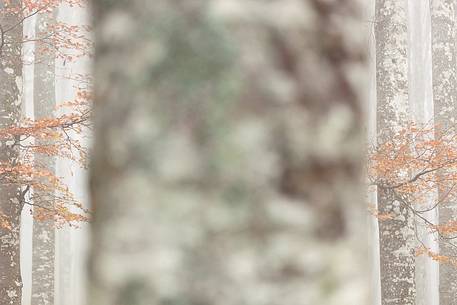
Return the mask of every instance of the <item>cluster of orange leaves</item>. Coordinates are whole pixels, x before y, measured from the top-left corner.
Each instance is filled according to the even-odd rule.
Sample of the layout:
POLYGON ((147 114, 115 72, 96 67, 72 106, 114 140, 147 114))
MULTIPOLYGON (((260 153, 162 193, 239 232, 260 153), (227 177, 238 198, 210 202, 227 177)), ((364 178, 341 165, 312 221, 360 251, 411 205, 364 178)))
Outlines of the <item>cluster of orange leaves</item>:
POLYGON ((413 124, 409 125, 395 134, 387 141, 371 148, 368 154, 368 178, 371 184, 380 187, 394 188, 400 194, 407 196, 411 202, 423 202, 432 191, 438 189, 447 194, 446 199, 456 196, 454 186, 457 181, 457 135, 453 132, 446 132, 439 134, 435 131, 441 129, 437 126, 419 128, 413 124))
MULTIPOLYGON (((29 198, 24 198, 24 204, 34 207, 33 213, 34 219, 43 221, 52 219, 58 226, 65 224, 74 225, 79 222, 88 220, 89 211, 78 202, 65 184, 51 171, 46 166, 37 162, 35 156, 44 155, 54 158, 61 158, 68 159, 84 167, 87 159, 86 146, 77 139, 83 134, 87 134, 90 127, 90 94, 84 91, 78 93, 76 99, 62 104, 57 109, 67 108, 71 110, 68 114, 63 114, 54 118, 48 118, 36 120, 25 119, 18 125, 0 129, 0 140, 12 147, 16 146, 20 152, 20 160, 15 164, 0 163, 0 183, 26 186, 29 191, 29 198)), ((0 222, 5 223, 0 216, 0 222)))
MULTIPOLYGON (((22 200, 17 204, 33 206, 33 217, 39 221, 53 220, 57 227, 64 224, 75 225, 82 221, 87 221, 89 213, 75 198, 63 181, 45 164, 40 164, 35 156, 43 155, 54 159, 61 158, 67 159, 82 166, 86 166, 87 156, 86 148, 81 139, 90 127, 90 81, 87 76, 77 75, 78 79, 87 85, 85 89, 80 89, 75 99, 61 104, 56 110, 56 115, 52 117, 34 120, 25 118, 15 125, 0 129, 0 140, 18 153, 19 158, 11 165, 0 161, 0 183, 4 185, 12 185, 20 188, 22 200)), ((92 44, 89 38, 90 26, 75 25, 57 21, 37 30, 34 37, 24 37, 22 41, 12 42, 19 43, 35 41, 35 61, 40 62, 40 56, 54 56, 68 61, 84 56, 91 56, 92 44)), ((22 25, 27 19, 40 14, 47 14, 56 16, 58 8, 62 5, 83 7, 87 5, 86 0, 4 0, 0 9, 0 14, 6 16, 12 16, 19 21, 8 28, 0 27, 2 35, 22 25)), ((0 228, 12 229, 8 217, 0 211, 0 228)))
POLYGON ((36 38, 24 41, 36 41, 37 54, 45 55, 51 53, 55 54, 56 58, 60 58, 66 61, 71 61, 84 56, 92 56, 93 42, 87 37, 91 30, 89 26, 72 25, 62 22, 57 22, 54 24, 50 24, 44 29, 36 34, 36 38))
MULTIPOLYGON (((57 226, 67 224, 74 225, 82 221, 87 221, 89 213, 75 198, 63 181, 52 170, 48 169, 46 164, 40 164, 35 156, 42 155, 54 158, 62 158, 67 159, 82 166, 86 166, 87 154, 85 144, 81 143, 82 135, 87 134, 87 130, 90 126, 90 80, 86 76, 78 75, 79 81, 89 84, 86 89, 79 90, 75 100, 61 104, 56 110, 57 116, 35 120, 25 119, 15 125, 0 129, 0 141, 19 153, 19 159, 12 164, 0 163, 0 183, 20 187, 22 201, 18 204, 33 206, 33 215, 36 220, 53 220, 57 226)), ((24 37, 24 41, 19 41, 15 43, 23 43, 31 41, 40 42, 36 44, 35 61, 40 61, 40 56, 54 56, 68 61, 84 56, 91 56, 92 44, 89 38, 90 26, 71 25, 63 22, 56 22, 48 24, 38 30, 34 37, 24 37)), ((0 10, 0 14, 7 16, 12 16, 19 21, 8 28, 1 28, 2 35, 22 25, 27 19, 40 14, 56 15, 58 7, 62 5, 83 7, 87 5, 86 0, 4 0, 0 10)), ((0 228, 11 228, 8 217, 0 212, 0 228)))
POLYGON ((3 0, 4 5, 2 10, 6 10, 8 13, 15 14, 21 14, 26 17, 35 12, 49 11, 57 7, 61 4, 67 4, 70 6, 79 6, 81 7, 87 5, 87 0, 23 0, 19 1, 15 0, 3 0))
POLYGON ((456 267, 457 267, 457 258, 443 255, 441 255, 431 250, 424 246, 420 246, 420 247, 416 249, 416 251, 415 255, 417 256, 426 255, 435 261, 442 263, 450 264, 456 267))
POLYGON ((61 110, 65 108, 69 109, 68 113, 51 118, 46 118, 35 120, 24 118, 20 124, 6 128, 0 129, 0 140, 9 140, 12 144, 20 147, 25 152, 26 157, 31 154, 36 153, 52 156, 67 158, 82 163, 87 159, 87 152, 83 145, 77 140, 72 138, 71 134, 81 134, 86 129, 90 128, 90 93, 84 90, 78 92, 75 100, 63 103, 57 108, 61 110), (34 139, 34 143, 25 143, 29 139, 34 139))
POLYGON ((48 13, 52 12, 60 6, 58 5, 64 4, 68 5, 72 7, 82 7, 87 6, 87 0, 20 0, 22 1, 14 0, 3 0, 1 11, 2 14, 17 16, 21 16, 22 21, 35 15, 39 13, 48 13))
MULTIPOLYGON (((70 61, 85 56, 92 56, 93 42, 88 38, 92 28, 88 25, 74 25, 59 21, 58 22, 46 24, 46 26, 35 33, 35 37, 31 37, 25 36, 22 43, 34 41, 37 42, 35 56, 38 62, 40 55, 53 54, 58 58, 70 61)), ((7 32, 24 23, 24 21, 39 14, 43 14, 56 15, 59 6, 64 4, 73 7, 83 7, 87 6, 87 0, 23 0, 21 1, 5 0, 1 9, 0 14, 14 16, 21 21, 7 29, 1 28, 2 32, 7 32)))
MULTIPOLYGON (((444 204, 457 201, 457 131, 451 128, 445 129, 438 125, 425 126, 419 127, 410 122, 406 127, 391 135, 387 141, 370 147, 368 153, 368 159, 367 174, 370 185, 380 188, 388 188, 392 190, 406 202, 416 214, 420 215, 420 209, 416 209, 425 203, 429 203, 428 207, 432 209, 444 204), (439 196, 430 204, 430 194, 438 192, 439 196)), ((431 232, 435 232, 441 237, 450 237, 457 232, 457 221, 451 221, 442 224, 424 223, 431 232)), ((429 255, 434 260, 450 263, 454 262, 453 258, 441 256, 427 249, 423 249, 416 253, 429 255)), ((369 212, 381 221, 392 219, 396 215, 386 215, 379 213, 375 207, 369 206, 369 212)))
MULTIPOLYGON (((74 225, 82 221, 88 221, 89 211, 83 207, 81 203, 76 200, 66 185, 62 182, 60 178, 46 168, 35 163, 29 162, 24 162, 18 164, 12 165, 5 163, 0 163, 0 183, 7 186, 7 184, 27 186, 28 198, 23 198, 22 205, 33 206, 33 217, 37 220, 41 221, 52 220, 58 227, 65 224, 74 225)), ((10 227, 8 224, 8 219, 4 216, 0 215, 0 227, 6 228, 10 227)))

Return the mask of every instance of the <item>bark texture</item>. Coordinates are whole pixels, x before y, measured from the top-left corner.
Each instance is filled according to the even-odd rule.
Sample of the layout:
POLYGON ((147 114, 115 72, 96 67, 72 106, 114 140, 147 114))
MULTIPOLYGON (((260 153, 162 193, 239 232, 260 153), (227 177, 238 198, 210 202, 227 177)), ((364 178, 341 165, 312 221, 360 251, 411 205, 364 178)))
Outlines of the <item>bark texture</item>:
MULTIPOLYGON (((408 36, 407 29, 407 1, 391 0, 377 0, 375 9, 376 19, 375 27, 376 45, 377 110, 377 140, 379 144, 388 141, 410 121, 410 112, 408 102, 408 70, 407 47, 408 36)), ((379 221, 381 291, 382 305, 415 305, 415 266, 414 243, 413 216, 407 207, 397 200, 394 190, 378 188, 378 208, 381 214, 394 214, 394 219, 379 221)))
POLYGON ((72 300, 74 302, 72 286, 72 280, 74 280, 74 267, 72 253, 73 248, 70 233, 70 228, 63 227, 56 231, 56 241, 57 239, 56 248, 56 256, 57 260, 55 266, 57 270, 55 281, 55 305, 73 305, 72 300))
MULTIPOLYGON (((22 208, 22 200, 20 186, 4 176, 0 175, 0 213, 3 214, 8 223, 10 228, 0 227, 0 305, 20 305, 21 301, 22 282, 20 271, 20 216, 22 208)), ((18 42, 22 41, 22 25, 18 24, 18 16, 8 14, 4 8, 8 4, 12 6, 20 5, 21 1, 0 1, 0 27, 2 39, 0 43, 0 129, 18 124, 21 113, 22 67, 21 54, 21 46, 18 42)), ((0 143, 0 162, 12 165, 18 161, 18 150, 13 141, 2 139, 0 143)))
MULTIPOLYGON (((430 0, 431 18, 432 60, 433 95, 434 105, 434 118, 437 125, 437 137, 441 136, 442 132, 451 133, 455 133, 457 93, 456 63, 456 22, 455 24, 456 5, 455 1, 447 0, 430 0)), ((447 264, 440 264, 440 271, 439 289, 440 293, 440 304, 446 305, 457 304, 457 274, 454 266, 447 264)), ((439 207, 439 223, 444 224, 450 221, 457 221, 457 206, 455 202, 450 202, 449 199, 441 203, 439 207)), ((440 255, 457 257, 457 252, 452 240, 445 240, 440 242, 440 255)), ((439 198, 443 198, 449 190, 442 188, 439 192, 439 198)))
MULTIPOLYGON (((35 220, 33 226, 33 232, 32 239, 33 243, 32 262, 32 292, 31 299, 33 305, 49 305, 54 304, 54 270, 55 248, 55 225, 53 220, 35 220)), ((47 53, 36 55, 36 60, 34 68, 34 114, 35 120, 46 118, 52 118, 56 103, 55 98, 55 55, 51 48, 47 53)), ((55 11, 38 14, 36 22, 36 29, 37 37, 44 37, 48 26, 56 22, 55 15, 55 11)), ((35 165, 37 169, 43 169, 47 171, 55 173, 56 162, 55 157, 42 154, 35 154, 35 165)), ((52 209, 54 206, 54 195, 48 191, 41 191, 35 190, 33 196, 34 203, 42 207, 52 209)), ((36 50, 43 49, 44 42, 38 40, 36 43, 36 50)), ((48 145, 49 143, 43 140, 37 139, 34 145, 48 145)))
MULTIPOLYGON (((432 72, 432 63, 430 31, 430 4, 426 1, 418 1, 410 0, 408 3, 410 13, 408 26, 409 38, 408 50, 409 64, 409 98, 412 115, 417 126, 422 126, 429 129, 433 123, 432 72)), ((416 305, 439 305, 439 263, 426 255, 416 256, 415 272, 416 288, 416 305)), ((437 190, 428 192, 427 197, 414 202, 415 209, 420 211, 425 210, 430 210, 421 214, 426 219, 432 223, 438 224, 438 208, 433 208, 437 200, 437 190)), ((430 231, 430 227, 416 216, 415 229, 417 233, 417 238, 433 252, 438 253, 439 240, 437 234, 430 231)))
POLYGON ((362 159, 361 115, 360 104, 364 73, 364 41, 358 17, 359 2, 355 1, 283 0, 268 1, 222 0, 218 1, 158 0, 94 0, 96 28, 95 86, 96 90, 95 123, 96 127, 91 176, 91 194, 95 212, 92 243, 90 299, 93 305, 187 304, 252 305, 304 304, 339 305, 367 304, 364 237, 356 236, 365 230, 360 226, 366 218, 361 203, 360 171, 362 159))

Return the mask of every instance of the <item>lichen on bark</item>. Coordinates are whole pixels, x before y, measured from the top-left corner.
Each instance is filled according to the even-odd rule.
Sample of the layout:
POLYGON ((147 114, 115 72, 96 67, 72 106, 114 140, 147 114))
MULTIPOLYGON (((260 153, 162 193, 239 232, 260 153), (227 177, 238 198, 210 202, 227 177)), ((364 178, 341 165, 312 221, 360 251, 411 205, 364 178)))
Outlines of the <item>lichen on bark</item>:
MULTIPOLYGON (((10 228, 0 227, 0 305, 20 305, 21 301, 22 283, 20 271, 20 216, 22 208, 20 186, 14 183, 10 183, 4 179, 0 183, 0 213, 6 217, 10 228)), ((8 13, 4 10, 0 10, 0 26, 4 29, 12 28, 3 35, 3 42, 0 51, 0 128, 12 127, 18 124, 21 114, 21 80, 22 74, 21 45, 17 42, 22 40, 22 27, 18 22, 19 17, 8 13)), ((3 139, 0 143, 0 161, 9 164, 14 164, 19 156, 17 147, 12 146, 9 140, 3 139)), ((9 5, 13 6, 20 5, 20 0, 9 1, 9 5)))

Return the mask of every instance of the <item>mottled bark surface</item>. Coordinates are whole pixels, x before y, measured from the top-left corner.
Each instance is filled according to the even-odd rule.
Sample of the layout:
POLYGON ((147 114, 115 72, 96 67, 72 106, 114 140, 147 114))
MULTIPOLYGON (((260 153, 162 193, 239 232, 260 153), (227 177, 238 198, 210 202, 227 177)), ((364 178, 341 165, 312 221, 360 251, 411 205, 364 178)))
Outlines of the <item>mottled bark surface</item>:
POLYGON ((56 270, 57 269, 55 281, 55 305, 72 305, 71 301, 72 299, 72 277, 74 270, 72 254, 72 248, 71 244, 72 242, 69 228, 64 227, 60 229, 56 232, 56 254, 57 260, 55 266, 56 270))
MULTIPOLYGON (((20 272, 19 232, 20 228, 21 199, 19 186, 10 180, 0 175, 0 212, 4 215, 9 223, 10 228, 0 228, 0 305, 20 305, 21 299, 22 282, 20 272)), ((0 1, 0 23, 3 39, 0 45, 0 129, 17 124, 20 118, 22 79, 21 43, 17 43, 22 40, 22 25, 17 25, 18 17, 9 15, 2 9, 6 3, 17 6, 21 1, 0 1)), ((17 161, 18 155, 17 147, 13 147, 14 141, 8 140, 0 140, 0 163, 13 164, 17 161)))
POLYGON ((367 304, 364 237, 356 236, 365 230, 360 225, 366 219, 361 203, 360 170, 362 160, 360 92, 365 77, 363 36, 360 32, 357 1, 237 0, 204 1, 172 0, 99 0, 94 2, 96 26, 96 77, 95 138, 92 161, 91 190, 95 214, 92 242, 90 304, 103 305, 175 304, 264 305, 296 304, 343 305, 367 304))
MULTIPOLYGON (((440 137, 443 132, 450 133, 456 133, 455 127, 457 110, 456 107, 457 86, 456 71, 456 49, 455 45, 456 33, 456 25, 455 21, 456 7, 456 2, 451 0, 431 0, 430 5, 431 11, 432 65, 433 89, 434 110, 435 122, 437 125, 437 137, 440 137)), ((440 264, 440 279, 439 283, 440 299, 440 304, 445 305, 457 304, 457 267, 447 264, 440 264)), ((444 224, 448 222, 457 220, 457 206, 455 202, 449 202, 449 198, 439 205, 439 220, 440 224, 444 224)), ((451 245, 454 241, 445 240, 440 242, 440 255, 457 257, 457 252, 455 246, 451 245)), ((439 192, 439 198, 443 198, 449 189, 441 189, 439 192)))
MULTIPOLYGON (((388 141, 409 122, 408 91, 407 34, 407 14, 406 1, 376 0, 376 21, 375 25, 376 45, 377 110, 377 140, 379 144, 388 141)), ((382 305, 410 305, 415 304, 415 267, 414 244, 413 217, 407 207, 395 198, 395 191, 378 188, 378 208, 380 213, 394 215, 393 219, 379 221, 381 290, 382 305)))
MULTIPOLYGON (((49 305, 54 304, 54 277, 55 239, 55 228, 54 221, 50 220, 40 221, 35 220, 33 226, 33 232, 32 239, 33 243, 32 262, 32 288, 31 303, 34 305, 49 305)), ((55 109, 55 69, 54 65, 55 57, 54 52, 51 50, 43 54, 37 54, 34 69, 34 116, 36 120, 53 117, 53 112, 55 109)), ((36 25, 36 32, 38 37, 45 36, 46 29, 55 22, 55 18, 54 13, 44 13, 37 16, 36 25)), ((54 195, 48 191, 43 191, 35 190, 33 195, 34 199, 33 203, 45 208, 53 208, 54 202, 54 195)), ((36 154, 35 159, 35 165, 38 170, 41 169, 55 173, 55 158, 42 154, 36 154)), ((46 145, 51 143, 37 139, 34 145, 46 145)), ((36 49, 43 49, 43 41, 36 41, 36 49)))

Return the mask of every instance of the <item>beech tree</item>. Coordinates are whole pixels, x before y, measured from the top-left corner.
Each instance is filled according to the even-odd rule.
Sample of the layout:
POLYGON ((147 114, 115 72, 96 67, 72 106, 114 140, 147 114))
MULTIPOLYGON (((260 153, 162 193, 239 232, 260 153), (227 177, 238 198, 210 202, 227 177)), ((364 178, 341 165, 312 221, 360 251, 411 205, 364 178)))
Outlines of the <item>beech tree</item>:
MULTIPOLYGON (((57 156, 71 159, 83 163, 85 158, 85 148, 77 141, 72 138, 72 133, 79 133, 89 127, 89 93, 82 90, 74 101, 68 101, 61 106, 71 110, 62 115, 52 116, 51 110, 53 101, 49 99, 54 88, 48 87, 35 96, 37 103, 35 119, 24 117, 21 112, 21 73, 23 64, 21 49, 24 42, 37 41, 35 56, 37 64, 37 88, 40 80, 46 82, 47 87, 54 76, 42 74, 40 68, 50 64, 47 60, 56 56, 71 60, 78 56, 86 55, 90 47, 90 42, 83 34, 87 29, 56 22, 38 22, 39 29, 37 37, 23 37, 23 21, 37 15, 42 16, 53 13, 62 1, 55 0, 23 1, 0 1, 0 31, 1 93, 2 112, 0 128, 1 149, 0 174, 1 203, 0 210, 1 243, 0 250, 0 273, 1 279, 0 304, 20 304, 22 283, 20 273, 19 248, 20 214, 24 206, 33 207, 34 220, 44 223, 35 227, 42 237, 46 230, 50 235, 53 230, 52 224, 59 225, 87 221, 87 212, 69 191, 67 186, 53 173, 53 165, 49 160, 57 156), (46 90, 48 95, 42 94, 46 90)), ((53 264, 52 251, 35 241, 35 265, 41 264, 40 269, 45 263, 48 267, 39 276, 36 272, 34 277, 41 277, 39 281, 35 281, 34 296, 34 304, 46 303, 53 298, 39 286, 51 288, 53 274, 49 269, 53 264)), ((79 5, 79 1, 67 0, 73 5, 79 5)))
MULTIPOLYGON (((457 265, 457 257, 437 252, 432 249, 423 242, 418 230, 419 225, 426 227, 429 233, 437 235, 440 242, 452 247, 452 238, 457 231, 457 222, 452 220, 438 224, 431 221, 426 217, 426 213, 439 207, 447 202, 457 200, 457 146, 455 140, 457 136, 453 133, 443 133, 439 138, 435 137, 436 126, 417 127, 410 122, 405 128, 397 132, 394 136, 384 143, 371 148, 368 160, 368 176, 371 184, 379 189, 388 191, 394 200, 398 201, 400 205, 409 210, 414 226, 414 234, 409 242, 417 244, 416 255, 427 255, 446 266, 453 267, 457 265), (421 203, 430 199, 429 194, 437 189, 441 190, 439 196, 425 208, 421 203), (409 175, 404 173, 414 173, 409 175)), ((379 209, 373 211, 380 222, 392 220, 398 217, 398 212, 382 213, 379 209)))
MULTIPOLYGON (((55 244, 55 226, 53 218, 34 222, 32 240, 33 244, 32 257, 32 288, 31 303, 35 305, 49 305, 54 303, 54 274, 55 244)), ((43 53, 39 52, 48 47, 45 41, 38 39, 35 45, 37 56, 35 59, 34 74, 34 119, 39 120, 45 118, 52 118, 56 107, 55 92, 55 49, 53 48, 43 53)), ((49 27, 55 27, 57 10, 54 9, 47 12, 37 14, 35 36, 42 37, 49 27)), ((55 175, 56 157, 38 153, 34 157, 34 161, 37 167, 48 169, 51 173, 55 175)), ((37 190, 37 193, 33 195, 35 199, 40 199, 40 206, 47 209, 54 209, 54 194, 48 194, 48 192, 41 192, 37 190)), ((52 145, 52 142, 37 139, 37 143, 33 144, 40 146, 52 145)))
POLYGON ((211 1, 164 0, 150 1, 131 0, 109 1, 94 1, 96 29, 95 88, 95 136, 91 172, 91 196, 95 209, 92 243, 90 304, 323 304, 368 304, 363 269, 363 239, 356 236, 364 231, 359 225, 365 219, 361 206, 360 174, 362 155, 360 100, 364 74, 364 42, 360 30, 358 1, 255 1, 233 0, 211 1))
MULTIPOLYGON (((455 21, 456 5, 455 1, 441 0, 430 0, 431 18, 432 56, 433 97, 434 103, 434 118, 437 125, 436 136, 440 138, 443 133, 456 133, 457 131, 454 126, 457 112, 456 105, 457 100, 456 55, 456 49, 455 44, 457 25, 455 21)), ((440 280, 439 284, 440 298, 440 304, 449 305, 457 303, 457 273, 455 267, 449 264, 440 265, 440 280)), ((439 220, 440 224, 444 224, 450 221, 457 221, 456 201, 452 200, 446 200, 439 205, 439 220)), ((439 246, 441 256, 457 257, 457 251, 452 241, 446 240, 442 240, 439 246)), ((439 188, 439 196, 443 197, 449 190, 449 186, 439 188)), ((449 170, 449 168, 444 168, 440 174, 447 175, 443 171, 449 170)))
MULTIPOLYGON (((14 12, 14 8, 21 5, 22 1, 18 0, 0 1, 0 128, 5 128, 17 125, 21 117, 21 79, 22 73, 21 44, 16 43, 22 40, 22 32, 21 17, 14 12)), ((0 305, 20 305, 22 284, 20 272, 20 249, 19 245, 20 213, 22 209, 23 195, 21 185, 14 181, 6 181, 0 184, 0 213, 3 224, 0 228, 0 305)), ((13 145, 16 136, 11 138, 0 138, 0 167, 7 165, 17 165, 19 153, 18 147, 13 145)), ((0 171, 0 176, 4 176, 4 171, 0 171)))
MULTIPOLYGON (((390 141, 400 131, 405 128, 410 120, 410 112, 408 102, 407 28, 407 12, 406 1, 397 1, 377 0, 375 5, 376 17, 375 27, 376 45, 377 115, 377 138, 378 144, 382 145, 390 141)), ((381 299, 383 305, 415 305, 415 267, 413 218, 410 210, 397 199, 390 188, 377 187, 378 209, 381 214, 394 214, 393 218, 379 222, 380 258, 381 286, 381 299)), ((408 176, 407 172, 402 174, 408 176)))

